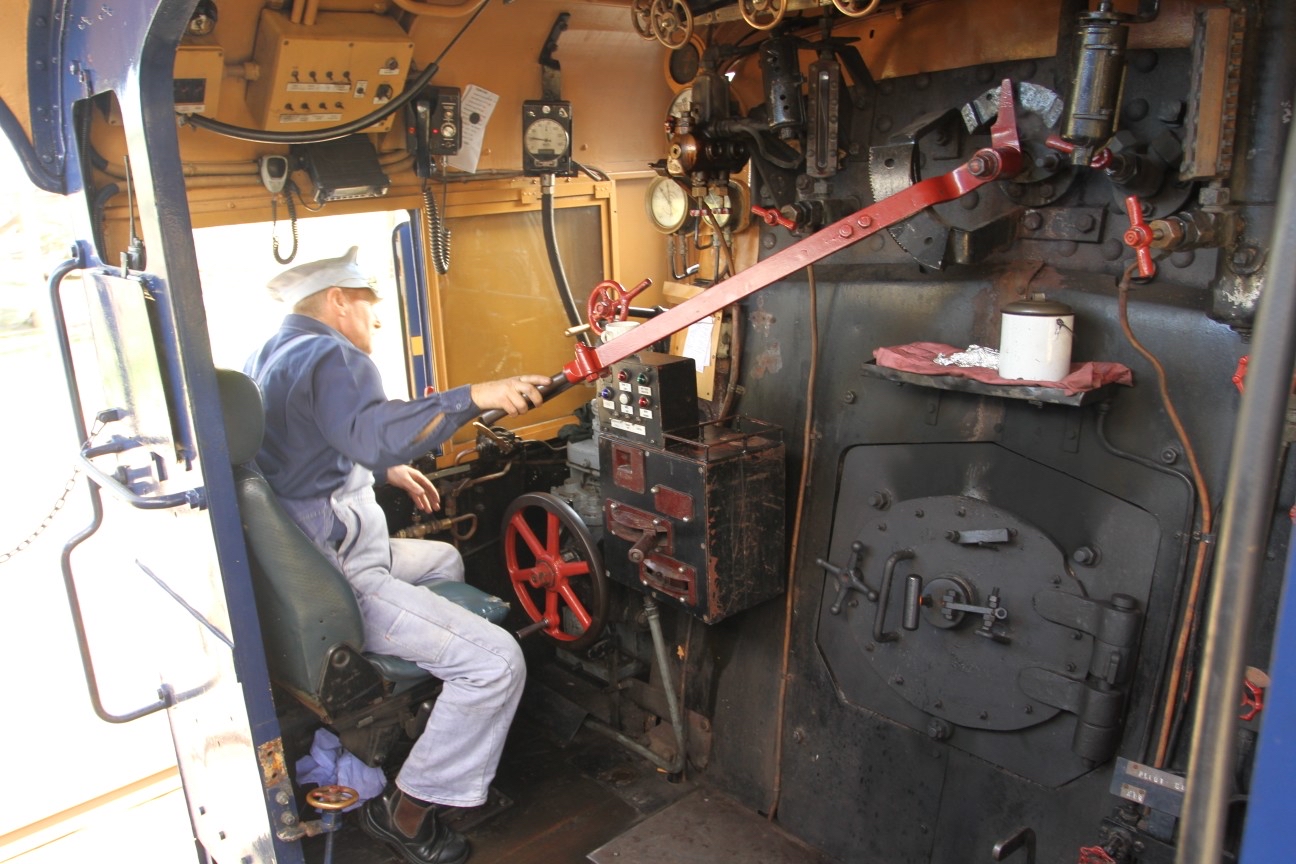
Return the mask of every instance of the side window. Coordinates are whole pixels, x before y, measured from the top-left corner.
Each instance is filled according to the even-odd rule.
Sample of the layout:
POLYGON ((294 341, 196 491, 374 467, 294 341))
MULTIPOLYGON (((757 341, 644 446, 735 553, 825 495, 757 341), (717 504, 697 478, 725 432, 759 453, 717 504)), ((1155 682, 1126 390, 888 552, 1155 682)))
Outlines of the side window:
MULTIPOLYGON (((272 223, 261 223, 196 229, 194 234, 214 362, 220 368, 242 369, 245 362, 279 327, 282 320, 291 310, 270 297, 265 284, 274 276, 292 266, 343 254, 353 245, 360 247, 358 261, 373 280, 382 300, 377 309, 382 325, 374 341, 373 358, 382 376, 386 392, 390 398, 410 398, 401 309, 391 251, 391 237, 394 226, 409 219, 406 212, 385 212, 312 218, 299 223, 299 250, 290 265, 278 264, 271 251, 272 223)), ((279 223, 282 253, 286 248, 287 224, 279 223)))

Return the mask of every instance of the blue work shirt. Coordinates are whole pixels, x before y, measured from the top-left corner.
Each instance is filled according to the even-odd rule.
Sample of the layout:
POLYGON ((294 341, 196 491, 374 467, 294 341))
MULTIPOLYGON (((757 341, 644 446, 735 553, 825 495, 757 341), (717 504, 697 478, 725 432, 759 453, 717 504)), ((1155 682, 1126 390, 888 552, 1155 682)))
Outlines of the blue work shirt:
POLYGON ((481 411, 472 401, 468 385, 413 401, 387 399, 374 361, 334 328, 308 316, 289 313, 278 332, 246 363, 245 372, 259 384, 266 417, 264 440, 256 461, 271 487, 279 497, 295 499, 326 498, 340 488, 357 462, 383 480, 387 469, 430 452, 481 411))

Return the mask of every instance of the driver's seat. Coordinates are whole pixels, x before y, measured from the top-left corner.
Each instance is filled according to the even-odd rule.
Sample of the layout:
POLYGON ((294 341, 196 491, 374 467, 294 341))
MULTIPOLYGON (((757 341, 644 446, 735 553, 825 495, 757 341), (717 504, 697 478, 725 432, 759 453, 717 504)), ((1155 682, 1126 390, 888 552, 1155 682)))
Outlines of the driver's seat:
MULTIPOLYGON (((264 433, 264 412, 258 387, 245 373, 217 369, 228 444, 258 612, 271 679, 294 696, 336 732, 346 748, 370 765, 380 764, 403 728, 412 737, 422 731, 416 727, 427 713, 418 709, 438 692, 441 683, 416 664, 397 657, 363 652, 364 632, 358 604, 346 579, 317 549, 281 507, 269 485, 253 464, 264 433)), ((467 584, 448 582, 430 589, 498 624, 503 621, 509 605, 467 584)))

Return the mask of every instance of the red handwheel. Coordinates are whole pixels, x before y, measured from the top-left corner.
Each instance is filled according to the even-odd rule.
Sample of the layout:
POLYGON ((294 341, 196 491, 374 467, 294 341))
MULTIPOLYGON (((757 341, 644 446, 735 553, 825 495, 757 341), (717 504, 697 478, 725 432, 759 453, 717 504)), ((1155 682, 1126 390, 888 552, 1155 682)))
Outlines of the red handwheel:
POLYGON ((603 632, 607 611, 607 589, 600 555, 591 536, 578 516, 566 502, 550 494, 535 492, 521 495, 510 504, 504 518, 504 552, 507 571, 522 608, 543 633, 572 650, 583 649, 594 643, 603 632))
POLYGON ((616 280, 604 280, 593 289, 587 301, 587 319, 592 329, 597 333, 602 333, 610 321, 627 321, 630 309, 630 302, 652 284, 652 279, 645 279, 634 288, 628 291, 616 280))

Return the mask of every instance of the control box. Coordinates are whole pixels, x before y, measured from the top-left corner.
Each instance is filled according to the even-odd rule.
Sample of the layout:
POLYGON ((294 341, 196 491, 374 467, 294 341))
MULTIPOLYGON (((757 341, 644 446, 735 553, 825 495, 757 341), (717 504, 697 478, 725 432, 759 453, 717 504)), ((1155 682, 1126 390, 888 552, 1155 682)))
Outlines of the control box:
POLYGON ((176 113, 213 115, 219 108, 221 85, 224 75, 224 50, 217 44, 186 44, 178 46, 174 68, 173 89, 176 113))
POLYGON ((652 445, 662 445, 665 432, 675 428, 691 426, 697 424, 697 405, 695 363, 692 359, 648 351, 644 351, 613 364, 608 375, 601 378, 597 386, 596 406, 603 434, 652 445))
MULTIPOLYGON (((261 70, 259 79, 248 84, 247 103, 255 123, 267 131, 308 131, 350 122, 373 112, 399 94, 405 85, 415 44, 395 20, 385 15, 365 13, 321 12, 312 26, 293 24, 286 13, 262 9, 253 54, 261 70)), ((364 131, 383 132, 391 128, 393 117, 389 117, 364 131)))
POLYGON ((415 155, 414 166, 417 176, 428 177, 433 173, 433 157, 456 155, 460 150, 462 138, 461 95, 457 87, 428 87, 408 105, 409 123, 407 130, 409 151, 415 155))
POLYGON ((710 624, 783 593, 785 582, 785 448, 780 428, 748 418, 735 417, 665 433, 661 448, 602 434, 599 439, 600 488, 604 512, 603 550, 606 573, 612 580, 647 593, 710 624))

